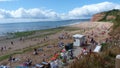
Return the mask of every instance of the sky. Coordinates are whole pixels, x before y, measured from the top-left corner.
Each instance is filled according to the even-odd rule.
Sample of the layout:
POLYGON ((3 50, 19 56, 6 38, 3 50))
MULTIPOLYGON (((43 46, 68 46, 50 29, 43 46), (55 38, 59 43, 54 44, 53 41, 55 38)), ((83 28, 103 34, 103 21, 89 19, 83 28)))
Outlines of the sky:
POLYGON ((0 0, 0 19, 2 22, 19 21, 23 21, 21 20, 28 21, 33 21, 46 20, 44 21, 49 20, 60 20, 77 19, 89 18, 93 15, 97 13, 110 10, 115 9, 120 9, 120 1, 118 0, 0 0))

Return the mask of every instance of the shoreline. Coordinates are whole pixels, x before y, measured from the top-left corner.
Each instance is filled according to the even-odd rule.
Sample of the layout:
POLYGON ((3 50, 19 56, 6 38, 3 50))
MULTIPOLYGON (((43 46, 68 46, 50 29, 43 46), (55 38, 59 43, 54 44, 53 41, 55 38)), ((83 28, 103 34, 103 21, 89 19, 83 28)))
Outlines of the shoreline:
MULTIPOLYGON (((83 21, 81 20, 80 22, 78 22, 77 21, 75 22, 74 21, 73 22, 71 21, 71 23, 68 21, 68 24, 66 20, 66 25, 63 24, 63 23, 61 23, 62 21, 59 22, 56 22, 56 25, 51 26, 51 25, 44 26, 45 24, 43 24, 43 26, 41 26, 42 24, 40 26, 39 23, 38 24, 41 28, 37 28, 38 29, 34 28, 34 29, 29 29, 29 28, 23 30, 23 29, 19 29, 19 30, 17 29, 17 30, 12 30, 12 32, 11 32, 11 30, 10 31, 4 31, 4 32, 1 32, 0 36, 6 36, 7 34, 10 34, 10 33, 16 33, 16 32, 37 31, 37 30, 46 30, 47 29, 57 28, 57 27, 64 27, 64 26, 69 26, 69 25, 72 25, 77 23, 84 22, 84 20, 83 21), (58 23, 61 23, 59 26, 58 23)), ((48 24, 48 23, 52 23, 55 24, 55 22, 49 22, 47 23, 48 24)), ((26 23, 22 23, 22 24, 26 24, 26 23)), ((29 23, 27 23, 28 25, 29 23)), ((17 24, 17 23, 14 23, 17 24)), ((38 26, 35 26, 38 27, 38 26)), ((64 22, 64 21, 63 21, 64 22)), ((18 23, 19 24, 19 23, 18 23)), ((33 23, 34 24, 34 23, 33 23)), ((37 24, 37 23, 36 23, 37 24)), ((11 25, 12 26, 12 25, 11 25)), ((19 25, 18 25, 19 26, 19 25)), ((21 25, 20 26, 21 26, 21 25)), ((23 27, 22 28, 23 28, 23 27)))
POLYGON ((36 22, 22 23, 12 23, 4 24, 0 24, 1 28, 0 27, 1 31, 0 29, 0 35, 4 35, 8 33, 21 32, 27 31, 40 30, 54 28, 68 25, 73 23, 80 22, 88 21, 88 19, 82 19, 84 20, 79 19, 81 20, 70 20, 56 21, 50 21, 40 22, 36 22))

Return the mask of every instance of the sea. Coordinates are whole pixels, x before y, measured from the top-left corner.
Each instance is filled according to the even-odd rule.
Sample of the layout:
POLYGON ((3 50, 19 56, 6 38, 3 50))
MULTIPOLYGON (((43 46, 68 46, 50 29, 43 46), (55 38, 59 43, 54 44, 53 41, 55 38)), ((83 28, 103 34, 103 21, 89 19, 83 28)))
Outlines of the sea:
POLYGON ((4 23, 0 24, 0 36, 3 36, 9 33, 20 32, 26 31, 39 30, 47 29, 59 27, 71 25, 76 24, 87 21, 89 21, 89 19, 77 19, 73 20, 68 20, 54 21, 45 21, 31 22, 23 22, 19 23, 21 22, 17 23, 18 22, 14 23, 4 23))

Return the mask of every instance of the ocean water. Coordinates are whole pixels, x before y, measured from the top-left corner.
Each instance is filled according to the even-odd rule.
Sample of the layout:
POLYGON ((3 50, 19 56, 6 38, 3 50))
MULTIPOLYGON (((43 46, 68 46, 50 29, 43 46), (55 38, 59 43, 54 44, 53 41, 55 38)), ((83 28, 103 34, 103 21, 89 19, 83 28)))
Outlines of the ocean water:
POLYGON ((0 24, 0 36, 5 35, 7 33, 11 33, 18 32, 27 31, 38 30, 47 29, 54 28, 58 27, 65 26, 73 24, 82 22, 87 21, 89 21, 89 19, 78 19, 76 20, 71 20, 57 21, 48 21, 34 22, 30 22, 16 23, 8 23, 0 24))

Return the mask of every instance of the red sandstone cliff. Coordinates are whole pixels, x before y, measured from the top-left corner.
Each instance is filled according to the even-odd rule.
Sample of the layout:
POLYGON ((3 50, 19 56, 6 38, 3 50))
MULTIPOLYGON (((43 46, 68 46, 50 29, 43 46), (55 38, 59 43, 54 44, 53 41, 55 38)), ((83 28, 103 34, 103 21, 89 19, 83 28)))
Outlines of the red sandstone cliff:
POLYGON ((93 16, 91 20, 92 21, 98 21, 102 19, 105 15, 104 13, 100 13, 93 15, 93 16))
POLYGON ((91 21, 95 22, 93 21, 111 21, 117 17, 113 15, 110 15, 106 13, 102 12, 104 13, 100 13, 93 15, 93 16, 91 20, 91 21))

